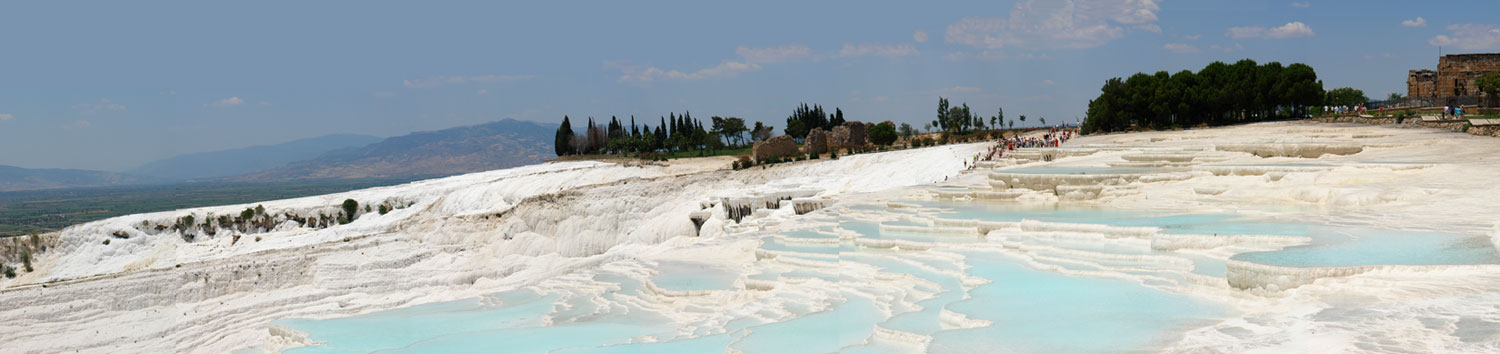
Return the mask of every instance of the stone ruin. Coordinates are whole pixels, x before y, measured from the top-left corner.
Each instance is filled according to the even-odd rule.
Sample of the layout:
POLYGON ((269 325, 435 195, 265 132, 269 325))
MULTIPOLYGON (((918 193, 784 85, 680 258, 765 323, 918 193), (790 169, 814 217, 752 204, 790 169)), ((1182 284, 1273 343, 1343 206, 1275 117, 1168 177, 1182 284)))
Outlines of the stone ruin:
POLYGON ((791 136, 781 135, 760 142, 756 142, 753 146, 751 156, 752 160, 759 162, 772 157, 789 156, 798 153, 798 148, 795 142, 791 136))
POLYGON ((864 123, 851 121, 833 128, 829 144, 829 149, 837 149, 863 146, 868 143, 867 136, 869 126, 864 123))
POLYGON ((802 149, 802 153, 813 154, 820 154, 828 152, 829 136, 822 128, 813 128, 808 134, 804 142, 802 149))
POLYGON ((1408 78, 1408 97, 1415 98, 1435 98, 1458 97, 1478 95, 1482 92, 1476 85, 1475 78, 1485 73, 1496 71, 1500 71, 1500 53, 1483 53, 1481 54, 1451 54, 1440 57, 1436 71, 1422 69, 1409 71, 1408 78))

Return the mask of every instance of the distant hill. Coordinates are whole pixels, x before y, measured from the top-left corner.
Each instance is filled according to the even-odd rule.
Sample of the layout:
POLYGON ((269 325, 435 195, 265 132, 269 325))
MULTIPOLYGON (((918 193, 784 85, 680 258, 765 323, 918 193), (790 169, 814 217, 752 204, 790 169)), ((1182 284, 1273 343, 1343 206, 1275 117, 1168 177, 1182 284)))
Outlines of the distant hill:
POLYGON ((381 141, 382 138, 365 135, 343 134, 334 134, 271 145, 265 145, 219 151, 185 154, 151 162, 124 172, 133 175, 158 177, 173 180, 197 180, 240 175, 281 166, 292 162, 310 159, 338 149, 363 146, 381 141))
POLYGON ((279 167, 231 178, 238 181, 270 181, 308 179, 388 178, 442 176, 507 168, 543 162, 555 157, 552 143, 556 126, 510 119, 497 122, 425 132, 419 132, 391 138, 366 146, 336 150, 308 160, 295 162, 279 167))
POLYGON ((65 188, 83 187, 112 186, 166 182, 157 178, 135 176, 127 174, 101 171, 70 169, 30 169, 12 166, 0 165, 0 192, 65 188))

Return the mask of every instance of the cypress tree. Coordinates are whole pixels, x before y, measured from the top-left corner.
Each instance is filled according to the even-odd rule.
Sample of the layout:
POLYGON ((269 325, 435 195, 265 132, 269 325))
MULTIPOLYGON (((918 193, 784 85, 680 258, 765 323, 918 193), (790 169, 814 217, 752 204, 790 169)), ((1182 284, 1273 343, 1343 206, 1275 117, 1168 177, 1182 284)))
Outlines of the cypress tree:
POLYGON ((569 119, 566 115, 564 119, 557 131, 555 136, 554 145, 555 153, 559 156, 563 156, 572 153, 571 149, 570 149, 573 138, 573 133, 569 119))

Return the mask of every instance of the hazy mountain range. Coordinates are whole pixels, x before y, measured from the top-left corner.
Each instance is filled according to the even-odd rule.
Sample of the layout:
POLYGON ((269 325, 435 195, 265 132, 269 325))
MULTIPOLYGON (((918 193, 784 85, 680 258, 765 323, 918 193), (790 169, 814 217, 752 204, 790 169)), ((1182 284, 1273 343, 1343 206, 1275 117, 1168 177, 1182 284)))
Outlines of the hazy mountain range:
POLYGON ((556 125, 506 119, 501 121, 434 131, 420 132, 385 139, 365 135, 337 134, 297 140, 285 143, 180 155, 147 163, 120 173, 77 169, 30 169, 0 165, 0 191, 7 191, 199 181, 242 182, 269 182, 294 180, 408 177, 435 177, 513 167, 543 162, 555 158, 552 140, 556 125))
POLYGON ((442 176, 514 167, 543 162, 555 157, 552 142, 556 127, 537 123, 507 119, 497 122, 425 132, 419 132, 391 138, 365 146, 335 150, 314 158, 240 176, 234 179, 244 181, 267 181, 304 179, 442 176))
POLYGON ((288 163, 309 159, 337 149, 362 146, 384 140, 376 136, 345 134, 335 134, 297 140, 280 144, 255 146, 243 148, 209 152, 185 154, 151 162, 123 172, 131 175, 150 176, 173 180, 198 180, 219 177, 235 176, 280 166, 288 163))
POLYGON ((157 178, 136 176, 119 173, 102 171, 71 169, 30 169, 18 167, 0 165, 0 192, 9 191, 32 190, 92 186, 110 186, 155 183, 162 183, 167 181, 157 178))

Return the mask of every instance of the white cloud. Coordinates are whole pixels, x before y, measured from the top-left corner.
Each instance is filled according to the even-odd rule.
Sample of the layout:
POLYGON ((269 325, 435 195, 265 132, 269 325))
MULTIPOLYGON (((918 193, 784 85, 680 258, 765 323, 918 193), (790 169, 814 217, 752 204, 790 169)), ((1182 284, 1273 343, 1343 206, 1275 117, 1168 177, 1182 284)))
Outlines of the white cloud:
POLYGON ((1043 80, 1042 83, 1046 85, 1055 85, 1055 83, 1053 80, 1047 79, 1049 80, 1043 80))
POLYGON ((1188 44, 1180 43, 1168 43, 1163 46, 1163 49, 1174 53, 1185 54, 1195 53, 1199 53, 1201 51, 1196 47, 1188 44))
POLYGON ((1405 27, 1426 27, 1427 24, 1424 18, 1420 16, 1413 20, 1405 20, 1400 24, 1405 27))
POLYGON ((0 114, 0 121, 14 120, 14 116, 11 114, 0 114))
POLYGON ((488 93, 487 89, 480 89, 475 93, 478 95, 484 95, 488 94, 488 93))
POLYGON ((887 44, 869 44, 865 43, 859 44, 846 43, 839 53, 839 57, 878 56, 890 57, 915 55, 919 53, 913 45, 907 44, 897 44, 893 45, 887 44))
POLYGON ((1429 44, 1436 46, 1454 46, 1464 50, 1489 50, 1500 49, 1500 29, 1493 25, 1469 24, 1448 25, 1447 30, 1453 31, 1452 35, 1439 35, 1429 40, 1429 44))
POLYGON ((223 108, 239 106, 245 102, 241 98, 235 97, 229 97, 231 98, 222 99, 208 104, 205 106, 214 107, 218 107, 223 108))
POLYGON ((1256 26, 1234 27, 1228 28, 1226 32, 1226 36, 1237 39, 1248 38, 1280 39, 1300 37, 1309 37, 1316 34, 1306 24, 1299 22, 1291 22, 1282 26, 1268 29, 1264 27, 1256 26))
POLYGON ((1290 22, 1283 26, 1271 29, 1266 34, 1267 38, 1279 39, 1283 38, 1306 37, 1312 36, 1316 34, 1305 24, 1300 22, 1290 22))
POLYGON ((1247 26, 1245 27, 1232 27, 1227 29, 1226 36, 1237 39, 1242 38, 1252 38, 1261 37, 1265 31, 1265 27, 1253 26, 1247 26))
POLYGON ((1221 51, 1226 53, 1241 50, 1243 49, 1243 45, 1237 43, 1232 47, 1228 47, 1217 45, 1211 45, 1208 49, 1214 50, 1221 51))
POLYGON ((433 76, 411 80, 403 80, 403 86, 409 88, 434 88, 446 85, 458 85, 476 83, 493 83, 526 80, 534 77, 534 75, 495 75, 456 76, 433 76))
POLYGON ((381 98, 389 98, 394 97, 397 95, 395 93, 386 91, 378 91, 380 92, 375 92, 372 94, 374 97, 381 98))
POLYGON ((272 105, 273 104, 269 102, 263 100, 258 102, 259 105, 266 106, 272 105))
POLYGON ((914 41, 918 43, 925 43, 929 39, 928 35, 925 31, 921 30, 916 30, 913 35, 914 41))
POLYGON ((960 52, 955 52, 944 55, 944 60, 955 61, 971 60, 988 61, 993 61, 1006 59, 1027 60, 1043 60, 1052 59, 1051 55, 1043 54, 1028 53, 1012 54, 1007 54, 997 50, 985 50, 974 53, 960 52))
POLYGON ((78 120, 71 123, 64 125, 63 128, 68 129, 80 129, 87 128, 91 126, 91 122, 84 120, 78 120))
POLYGON ((113 103, 108 98, 101 98, 98 103, 74 104, 72 108, 84 110, 84 113, 95 113, 103 111, 121 111, 126 110, 125 106, 119 104, 113 103))
POLYGON ((1194 35, 1186 35, 1181 37, 1185 39, 1188 40, 1197 40, 1201 38, 1201 34, 1196 34, 1194 35))
POLYGON ((1289 5, 1294 8, 1308 8, 1311 6, 1309 2, 1305 1, 1301 1, 1303 2, 1293 2, 1289 5))
POLYGON ((744 72, 758 70, 760 65, 735 61, 726 61, 716 66, 691 72, 684 72, 676 70, 665 70, 655 67, 649 67, 645 69, 625 69, 623 74, 618 81, 623 82, 648 82, 660 79, 671 80, 697 80, 713 78, 732 77, 744 72))
POLYGON ((762 64, 814 58, 812 50, 804 45, 786 45, 776 47, 756 48, 744 46, 740 46, 736 48, 736 54, 744 59, 744 62, 748 64, 762 64))
POLYGON ((761 48, 742 46, 736 47, 737 60, 725 60, 717 66, 691 71, 670 70, 652 66, 642 66, 610 61, 604 62, 607 68, 619 68, 622 74, 618 82, 649 82, 659 80, 696 80, 716 78, 734 77, 741 73, 758 70, 765 64, 802 60, 816 60, 862 56, 905 56, 918 54, 916 48, 909 44, 845 44, 840 52, 831 54, 818 54, 805 45, 789 45, 761 48))
POLYGON ((948 26, 945 35, 945 42, 962 44, 981 49, 996 49, 1010 47, 1033 49, 1076 49, 1096 47, 1123 36, 1125 26, 1156 32, 1161 28, 1155 24, 1159 7, 1154 0, 1065 0, 1061 1, 1027 0, 1013 6, 1008 17, 976 18, 965 18, 948 26))
POLYGON ((939 89, 934 92, 945 93, 975 93, 984 91, 980 87, 965 86, 959 85, 954 87, 939 89))

